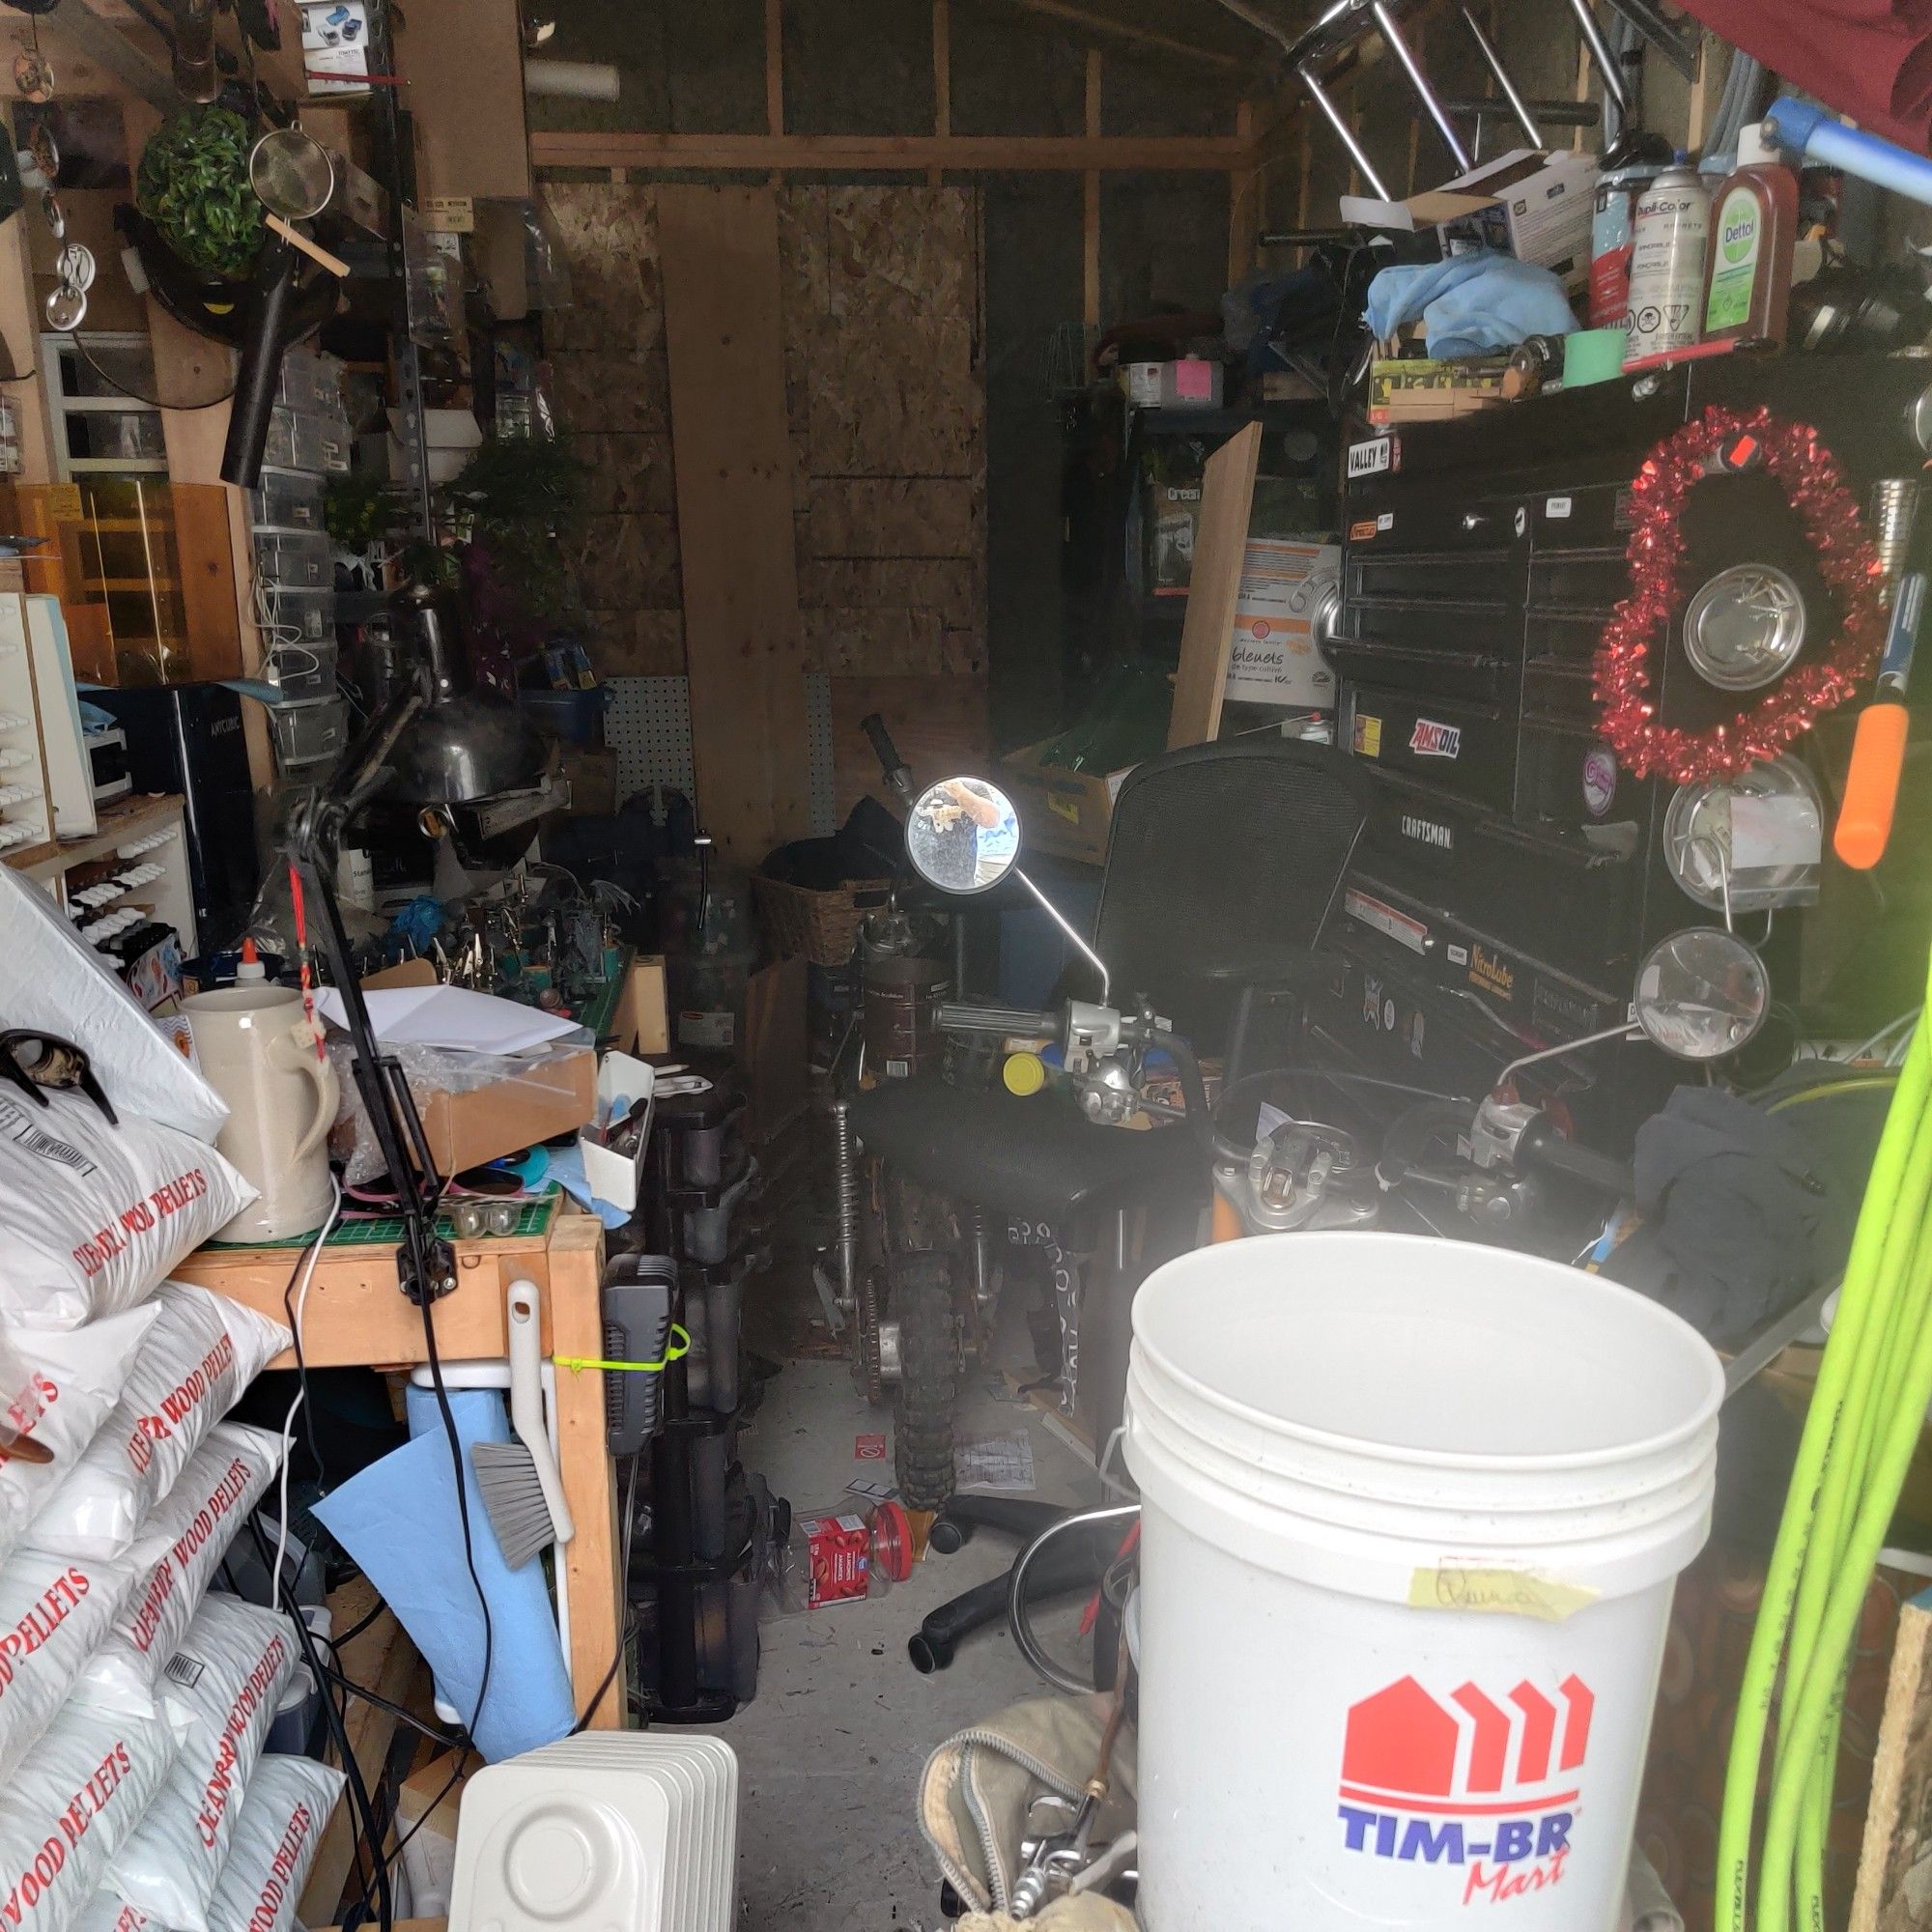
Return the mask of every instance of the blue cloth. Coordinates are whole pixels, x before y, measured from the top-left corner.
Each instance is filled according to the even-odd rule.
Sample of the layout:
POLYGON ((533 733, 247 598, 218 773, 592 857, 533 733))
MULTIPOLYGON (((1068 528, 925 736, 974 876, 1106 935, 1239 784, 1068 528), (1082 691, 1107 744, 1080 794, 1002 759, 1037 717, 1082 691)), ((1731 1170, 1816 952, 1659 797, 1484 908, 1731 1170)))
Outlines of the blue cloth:
POLYGON ((582 1149, 574 1140, 567 1146, 550 1150, 549 1175, 587 1209, 596 1214, 607 1230, 613 1230, 625 1225, 632 1217, 631 1211, 620 1208, 594 1194, 587 1179, 582 1149))
MULTIPOLYGON (((407 1391, 412 1441, 358 1473, 316 1506, 315 1515, 360 1566, 428 1662, 443 1694, 468 1724, 481 1688, 485 1619, 465 1558, 451 1453, 433 1390, 407 1391)), ((490 1606, 491 1662, 487 1692, 471 1735, 483 1758, 493 1762, 533 1749, 568 1735, 576 1721, 570 1682, 541 1561, 532 1559, 516 1572, 507 1568, 469 1463, 472 1443, 512 1440, 502 1396, 493 1390, 451 1390, 448 1399, 463 1447, 463 1469, 476 1575, 490 1606)))
POLYGON ((1562 283, 1550 270, 1495 251, 1477 250, 1431 263, 1383 268, 1371 281, 1367 298, 1367 319, 1377 339, 1385 340, 1400 327, 1420 318, 1425 326, 1427 353, 1434 358, 1466 357, 1506 351, 1532 335, 1566 335, 1577 327, 1562 283))

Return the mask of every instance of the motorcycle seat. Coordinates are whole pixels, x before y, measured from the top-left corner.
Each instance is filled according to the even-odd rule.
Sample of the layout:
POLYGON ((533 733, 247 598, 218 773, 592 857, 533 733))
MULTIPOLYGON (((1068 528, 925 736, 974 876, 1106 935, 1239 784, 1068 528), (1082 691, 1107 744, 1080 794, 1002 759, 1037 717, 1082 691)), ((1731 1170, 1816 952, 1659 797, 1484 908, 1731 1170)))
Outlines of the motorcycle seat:
POLYGON ((999 1213, 1045 1220, 1069 1232, 1082 1219, 1159 1193, 1168 1198, 1205 1197, 1208 1183, 1202 1155, 1192 1137, 1177 1125, 1139 1131, 1096 1125, 1050 1094, 1022 1098, 1006 1092, 955 1088, 933 1076, 887 1081, 852 1098, 850 1119, 865 1150, 937 1193, 999 1213))

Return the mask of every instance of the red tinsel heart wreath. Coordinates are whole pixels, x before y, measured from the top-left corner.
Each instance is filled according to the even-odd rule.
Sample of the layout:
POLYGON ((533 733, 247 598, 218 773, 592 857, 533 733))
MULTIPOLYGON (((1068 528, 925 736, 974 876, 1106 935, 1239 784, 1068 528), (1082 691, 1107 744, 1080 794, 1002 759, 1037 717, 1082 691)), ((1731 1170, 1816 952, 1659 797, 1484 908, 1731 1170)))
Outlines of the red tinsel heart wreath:
POLYGON ((1627 770, 1640 778, 1659 773, 1681 783, 1732 776, 1777 754, 1820 717, 1852 696, 1876 669, 1886 619, 1880 598, 1881 565, 1863 530, 1857 498, 1813 427, 1775 420, 1765 409, 1747 412, 1713 407, 1657 445, 1646 457, 1633 487, 1637 513, 1627 550, 1633 586, 1605 628, 1594 664, 1602 733, 1627 770), (1781 483, 1803 521, 1823 579, 1839 596, 1844 619, 1826 658, 1789 671, 1769 694, 1729 722, 1701 734, 1656 724, 1649 663, 1678 606, 1677 578, 1683 555, 1681 516, 1690 492, 1741 432, 1756 440, 1761 463, 1781 483))

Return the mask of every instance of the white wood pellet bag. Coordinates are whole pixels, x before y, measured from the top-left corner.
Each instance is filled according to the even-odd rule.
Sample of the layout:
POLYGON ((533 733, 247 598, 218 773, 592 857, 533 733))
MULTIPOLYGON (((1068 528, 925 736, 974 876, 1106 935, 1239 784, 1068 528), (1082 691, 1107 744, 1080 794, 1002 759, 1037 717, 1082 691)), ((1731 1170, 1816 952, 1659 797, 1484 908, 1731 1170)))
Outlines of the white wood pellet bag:
POLYGON ((125 1843, 161 1787, 180 1743, 174 1713, 160 1705, 142 1717, 104 1712, 69 1702, 0 1793, 0 1927, 6 1932, 66 1932, 87 1904, 112 1857, 125 1843))
POLYGON ((137 1577, 106 1639, 86 1669, 74 1695, 112 1708, 136 1709, 154 1694, 160 1666, 178 1650, 228 1547, 279 1467, 281 1436, 241 1423, 215 1424, 167 1497, 155 1508, 129 1553, 137 1577))
POLYGON ((180 1648, 163 1667, 159 1691, 188 1716, 188 1730, 160 1794, 109 1866, 107 1882, 117 1895, 179 1932, 207 1932, 206 1913, 236 1830, 242 1795, 259 1757, 280 1696, 297 1662, 298 1640, 286 1615, 213 1592, 202 1603, 180 1648))
POLYGON ((303 1756, 263 1755, 248 1785, 231 1848, 207 1915, 208 1932, 288 1932, 330 1814, 346 1781, 342 1772, 303 1756))
POLYGON ((266 1363, 290 1344, 288 1328, 231 1299, 186 1283, 163 1282, 154 1296, 156 1321, 136 1354, 117 1406, 71 1471, 45 1501, 27 1535, 39 1547, 74 1554, 112 1557, 126 1553, 153 1507, 169 1493, 191 1456, 266 1363))
POLYGON ((10 1092, 0 1092, 0 1319, 22 1327, 68 1329, 144 1300, 181 1259, 211 1236, 255 1198, 255 1189, 212 1147, 171 1127, 123 1112, 114 1125, 79 1092, 42 1089, 44 1106, 10 1092))
POLYGON ((51 1461, 35 1463, 0 1450, 0 1562, 26 1536, 35 1518, 55 1496, 116 1407, 143 1343, 157 1318, 157 1310, 144 1306, 70 1331, 17 1331, 9 1336, 23 1383, 0 1396, 0 1406, 14 1437, 30 1439, 48 1452, 51 1461))
POLYGON ((117 1610, 133 1583, 128 1564, 69 1558, 21 1549, 0 1566, 0 1782, 7 1778, 52 1721, 83 1669, 103 1639, 117 1610))

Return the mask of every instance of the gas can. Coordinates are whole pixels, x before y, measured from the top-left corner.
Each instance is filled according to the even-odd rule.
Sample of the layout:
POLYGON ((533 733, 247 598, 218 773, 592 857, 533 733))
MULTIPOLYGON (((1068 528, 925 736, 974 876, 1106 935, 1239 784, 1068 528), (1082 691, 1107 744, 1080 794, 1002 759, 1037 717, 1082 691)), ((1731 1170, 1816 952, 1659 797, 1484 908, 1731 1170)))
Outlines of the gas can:
POLYGON ((1692 169, 1677 165, 1660 174, 1635 204, 1633 227, 1626 364, 1696 344, 1699 339, 1710 205, 1709 191, 1692 169))

